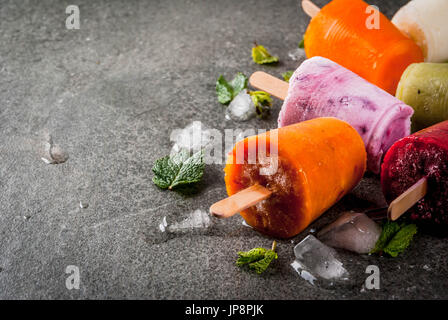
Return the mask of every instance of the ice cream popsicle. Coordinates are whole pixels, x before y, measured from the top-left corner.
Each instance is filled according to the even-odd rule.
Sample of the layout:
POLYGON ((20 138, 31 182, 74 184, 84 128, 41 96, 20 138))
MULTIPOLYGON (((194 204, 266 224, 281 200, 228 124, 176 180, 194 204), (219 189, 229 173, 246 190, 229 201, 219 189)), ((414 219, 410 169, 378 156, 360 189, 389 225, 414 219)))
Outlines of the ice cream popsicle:
POLYGON ((424 55, 425 61, 430 62, 448 62, 448 1, 444 0, 412 0, 400 9, 393 17, 392 22, 401 30, 416 42, 422 50, 424 55))
POLYGON ((412 120, 412 129, 415 131, 425 128, 448 119, 448 63, 418 63, 409 65, 402 76, 397 89, 396 97, 414 109, 414 114, 412 120))
POLYGON ((262 200, 242 211, 241 214, 248 224, 260 232, 281 238, 289 238, 299 233, 356 186, 364 174, 366 166, 366 154, 363 142, 356 130, 347 123, 335 118, 328 117, 314 119, 276 129, 239 141, 229 155, 225 169, 225 180, 228 196, 240 194, 252 186, 259 185, 273 193, 262 195, 262 200), (268 165, 259 152, 261 144, 266 148, 266 156, 277 158, 277 170, 265 175, 260 174, 260 170, 268 165), (237 161, 238 150, 242 150, 244 161, 237 161), (249 160, 252 156, 257 156, 257 161, 251 164, 249 160), (252 144, 257 148, 249 148, 252 144))
POLYGON ((400 195, 418 181, 425 177, 427 181, 427 191, 425 196, 410 209, 410 217, 414 220, 439 230, 448 230, 448 120, 440 123, 401 139, 394 144, 387 153, 382 165, 381 182, 383 192, 387 201, 390 202, 400 195))
POLYGON ((404 70, 410 63, 423 62, 423 52, 416 43, 406 36, 383 15, 361 0, 333 0, 322 8, 311 20, 304 36, 305 51, 308 58, 319 56, 325 57, 347 68, 391 94, 395 94, 397 85, 404 70), (378 19, 375 21, 375 12, 378 19))
POLYGON ((414 110, 401 101, 347 69, 328 59, 320 57, 313 57, 303 62, 290 78, 287 96, 281 109, 278 120, 279 127, 319 117, 335 117, 345 121, 355 128, 362 138, 366 147, 368 158, 367 168, 374 173, 379 173, 382 158, 390 146, 397 140, 410 134, 411 118, 414 110))

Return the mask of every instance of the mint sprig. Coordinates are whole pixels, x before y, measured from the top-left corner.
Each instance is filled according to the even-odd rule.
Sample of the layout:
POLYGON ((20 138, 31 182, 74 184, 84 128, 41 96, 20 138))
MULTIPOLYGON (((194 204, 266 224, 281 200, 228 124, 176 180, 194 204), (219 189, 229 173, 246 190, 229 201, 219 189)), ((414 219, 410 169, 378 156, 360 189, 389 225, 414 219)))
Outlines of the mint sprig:
POLYGON ((263 119, 268 117, 270 113, 272 104, 272 99, 269 93, 262 91, 250 91, 249 93, 254 104, 256 109, 256 113, 258 117, 263 119))
POLYGON ((294 72, 295 71, 288 71, 284 73, 282 73, 282 78, 283 76, 284 81, 289 82, 290 79, 294 72))
POLYGON ((218 101, 222 104, 227 104, 231 102, 235 96, 247 87, 248 78, 242 73, 238 72, 236 76, 229 82, 221 74, 216 83, 216 92, 218 97, 218 101))
POLYGON ((258 64, 270 64, 275 63, 279 61, 278 57, 274 56, 271 55, 264 46, 260 45, 257 45, 255 42, 255 46, 252 49, 252 57, 254 62, 258 64))
POLYGON ((181 185, 191 184, 200 181, 203 175, 205 166, 204 159, 204 151, 201 150, 191 155, 189 151, 183 149, 172 156, 166 156, 156 161, 152 169, 154 173, 153 182, 162 189, 172 189, 181 185))
POLYGON ((387 221, 383 225, 382 232, 371 253, 386 253, 392 257, 396 257, 406 249, 410 244, 414 236, 417 232, 417 226, 414 224, 410 224, 387 221))
POLYGON ((240 251, 236 254, 238 254, 238 258, 235 264, 240 267, 246 265, 253 270, 258 274, 260 274, 267 270, 267 269, 273 260, 279 258, 275 251, 276 247, 276 241, 274 241, 271 249, 259 248, 255 248, 248 251, 240 251))

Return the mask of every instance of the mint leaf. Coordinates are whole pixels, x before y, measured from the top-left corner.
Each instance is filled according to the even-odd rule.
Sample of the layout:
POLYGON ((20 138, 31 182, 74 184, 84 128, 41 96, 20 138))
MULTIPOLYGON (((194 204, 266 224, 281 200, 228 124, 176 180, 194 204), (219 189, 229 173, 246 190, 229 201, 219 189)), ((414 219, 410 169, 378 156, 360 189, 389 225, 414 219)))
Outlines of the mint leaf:
POLYGON ((385 248, 387 244, 392 238, 400 229, 400 225, 397 222, 387 221, 383 224, 381 234, 375 245, 375 248, 369 253, 375 253, 382 252, 384 248, 385 248))
POLYGON ((295 71, 288 71, 284 73, 283 72, 282 76, 284 80, 284 81, 289 82, 290 79, 294 72, 295 71))
POLYGON ((382 232, 374 248, 370 253, 386 253, 392 257, 396 257, 406 249, 409 245, 413 237, 417 231, 417 226, 414 224, 408 224, 388 221, 383 224, 382 232))
POLYGON ((186 150, 182 150, 173 156, 166 156, 156 161, 152 169, 154 173, 153 182, 162 189, 172 189, 178 186, 198 182, 202 177, 205 166, 203 156, 205 155, 203 150, 197 152, 190 156, 190 152, 186 150))
POLYGON ((269 93, 262 91, 250 91, 249 93, 256 108, 256 112, 258 117, 261 118, 266 118, 270 113, 271 108, 272 104, 272 99, 269 93))
POLYGON ((235 96, 247 87, 248 78, 239 71, 236 76, 228 83, 225 78, 221 75, 218 79, 216 83, 216 89, 218 100, 221 104, 227 104, 231 102, 235 96))
POLYGON ((304 49, 304 38, 299 42, 298 46, 299 48, 304 49))
POLYGON ((268 267, 273 260, 279 258, 275 251, 276 245, 276 241, 274 241, 271 249, 259 248, 255 248, 245 252, 240 250, 238 253, 238 258, 236 262, 237 266, 241 267, 248 264, 249 268, 253 270, 259 274, 263 273, 268 267))
POLYGON ((216 92, 218 97, 218 101, 222 104, 228 104, 233 98, 233 90, 229 83, 225 80, 225 78, 221 75, 218 79, 216 83, 216 92))
POLYGON ((268 64, 275 63, 279 61, 278 57, 272 56, 266 49, 266 48, 261 45, 255 45, 252 49, 252 57, 254 62, 258 64, 268 64))
POLYGON ((245 75, 240 72, 238 72, 234 79, 230 82, 230 86, 232 87, 233 91, 233 95, 232 99, 237 95, 244 89, 247 88, 248 79, 245 75))
POLYGON ((393 257, 397 256, 401 253, 409 246, 411 241, 412 241, 413 237, 417 232, 417 226, 414 224, 409 224, 401 228, 394 236, 384 249, 383 251, 393 257))
POLYGON ((269 266, 272 261, 273 260, 278 258, 278 254, 271 250, 267 250, 265 254, 263 259, 257 261, 249 264, 249 268, 253 269, 259 274, 263 273, 269 266))
POLYGON ((267 250, 268 249, 262 248, 255 248, 245 252, 244 251, 240 251, 236 254, 238 254, 238 258, 236 262, 237 266, 242 266, 249 263, 263 259, 267 250))

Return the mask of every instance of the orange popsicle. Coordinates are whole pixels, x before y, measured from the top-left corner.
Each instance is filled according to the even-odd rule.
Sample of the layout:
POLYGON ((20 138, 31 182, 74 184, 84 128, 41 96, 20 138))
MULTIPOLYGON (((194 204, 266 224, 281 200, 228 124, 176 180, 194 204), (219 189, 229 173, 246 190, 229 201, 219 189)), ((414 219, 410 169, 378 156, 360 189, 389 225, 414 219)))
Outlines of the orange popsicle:
POLYGON ((375 25, 374 14, 366 3, 361 0, 333 0, 321 9, 319 13, 313 17, 305 33, 305 51, 308 58, 315 56, 325 57, 349 69, 375 85, 394 95, 401 76, 408 65, 415 62, 422 62, 424 58, 421 49, 410 39, 403 34, 382 14, 377 11, 379 24, 375 25))
POLYGON ((229 155, 225 169, 225 181, 228 195, 230 196, 253 185, 259 184, 273 192, 270 197, 241 212, 247 223, 259 231, 280 238, 289 238, 299 233, 357 185, 366 170, 366 153, 363 141, 354 128, 344 121, 333 118, 316 118, 311 120, 272 130, 268 132, 247 138, 237 143, 229 155), (260 168, 270 166, 258 153, 260 149, 260 143, 266 147, 266 156, 273 158, 277 155, 277 170, 269 175, 260 175, 260 168), (255 156, 258 160, 251 165, 248 160, 255 156), (244 153, 244 159, 240 155, 241 161, 237 162, 237 155, 244 153), (248 148, 252 145, 257 148, 248 148))

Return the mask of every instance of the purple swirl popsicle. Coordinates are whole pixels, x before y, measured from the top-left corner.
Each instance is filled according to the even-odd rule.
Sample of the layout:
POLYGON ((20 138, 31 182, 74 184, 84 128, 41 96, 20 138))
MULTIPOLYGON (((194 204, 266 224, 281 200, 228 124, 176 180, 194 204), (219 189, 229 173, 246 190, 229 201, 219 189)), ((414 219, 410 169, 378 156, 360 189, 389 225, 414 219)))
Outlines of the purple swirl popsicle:
POLYGON ((321 57, 314 57, 304 61, 296 70, 290 80, 287 96, 281 109, 278 120, 278 126, 282 127, 295 123, 319 117, 334 117, 348 122, 361 136, 365 144, 368 157, 367 166, 369 171, 378 174, 383 156, 394 142, 410 134, 411 118, 413 109, 385 91, 370 83, 351 71, 328 59, 321 57))

